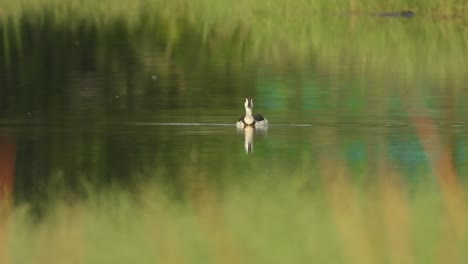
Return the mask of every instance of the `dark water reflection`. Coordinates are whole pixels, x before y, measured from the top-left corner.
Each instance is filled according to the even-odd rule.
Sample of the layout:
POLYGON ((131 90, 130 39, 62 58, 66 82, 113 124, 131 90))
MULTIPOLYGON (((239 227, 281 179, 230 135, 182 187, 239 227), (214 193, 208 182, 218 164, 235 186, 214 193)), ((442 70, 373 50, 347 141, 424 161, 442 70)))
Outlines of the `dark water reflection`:
MULTIPOLYGON (((66 31, 52 24, 34 25, 26 20, 13 37, 9 24, 2 26, 0 73, 0 136, 4 142, 15 145, 15 153, 2 145, 3 156, 14 156, 14 176, 13 193, 17 201, 39 201, 52 192, 68 192, 85 193, 89 185, 101 188, 113 184, 129 186, 156 178, 177 186, 187 172, 187 166, 195 166, 206 172, 209 180, 218 181, 223 177, 256 177, 248 174, 251 168, 281 168, 286 172, 305 166, 312 169, 317 167, 321 156, 327 155, 345 160, 356 177, 371 176, 380 163, 378 157, 383 156, 408 177, 431 173, 428 155, 417 132, 417 117, 429 118, 437 127, 436 133, 452 153, 457 171, 463 176, 468 167, 467 107, 463 99, 466 94, 466 76, 453 71, 439 76, 432 73, 445 67, 431 68, 423 56, 419 62, 395 62, 396 67, 385 59, 392 54, 383 43, 381 57, 374 54, 366 59, 364 54, 344 54, 347 50, 331 46, 328 55, 315 55, 313 49, 301 62, 260 60, 230 39, 220 43, 207 41, 189 28, 182 32, 179 42, 168 49, 168 39, 159 30, 165 24, 157 25, 145 32, 132 32, 117 23, 106 28, 79 28, 74 31, 66 31), (254 97, 256 112, 260 112, 268 118, 271 124, 267 133, 254 135, 253 153, 246 154, 243 135, 236 132, 234 123, 243 112, 244 97, 254 97), (375 66, 371 61, 380 61, 380 66, 375 66)), ((443 48, 444 43, 435 38, 426 41, 443 48)), ((314 50, 319 53, 329 43, 325 41, 314 50)), ((462 57, 467 54, 466 45, 457 50, 462 57)), ((417 40, 401 45, 421 45, 417 40)), ((462 37, 456 33, 450 36, 457 41, 462 37)), ((408 27, 423 27, 406 23, 408 27)), ((346 29, 346 21, 341 26, 346 29)))

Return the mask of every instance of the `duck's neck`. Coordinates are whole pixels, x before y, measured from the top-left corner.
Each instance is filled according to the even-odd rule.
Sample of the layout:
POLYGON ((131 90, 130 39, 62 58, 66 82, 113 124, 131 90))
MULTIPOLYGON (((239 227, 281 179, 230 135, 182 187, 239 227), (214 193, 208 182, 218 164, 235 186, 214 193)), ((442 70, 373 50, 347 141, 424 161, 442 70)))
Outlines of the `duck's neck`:
POLYGON ((246 110, 246 116, 252 116, 252 110, 253 109, 249 108, 244 109, 246 110))

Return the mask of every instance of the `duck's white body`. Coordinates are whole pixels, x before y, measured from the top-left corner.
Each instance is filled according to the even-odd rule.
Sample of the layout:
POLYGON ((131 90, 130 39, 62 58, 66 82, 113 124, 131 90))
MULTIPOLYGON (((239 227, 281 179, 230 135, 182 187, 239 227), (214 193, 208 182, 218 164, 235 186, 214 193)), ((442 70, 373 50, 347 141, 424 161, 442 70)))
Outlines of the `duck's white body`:
POLYGON ((236 122, 236 127, 240 129, 242 129, 246 127, 263 128, 267 128, 268 126, 268 122, 266 118, 259 114, 252 114, 253 104, 253 100, 248 98, 247 97, 244 104, 245 108, 245 112, 246 111, 245 115, 239 118, 237 124, 236 122))

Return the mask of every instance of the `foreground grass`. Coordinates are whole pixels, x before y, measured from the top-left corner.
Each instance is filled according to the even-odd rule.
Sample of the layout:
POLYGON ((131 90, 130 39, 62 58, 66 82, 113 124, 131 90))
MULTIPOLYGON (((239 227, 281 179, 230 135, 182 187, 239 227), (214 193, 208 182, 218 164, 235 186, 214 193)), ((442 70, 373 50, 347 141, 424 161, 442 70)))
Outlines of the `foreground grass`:
MULTIPOLYGON (((417 184, 411 188, 402 182, 397 175, 388 174, 364 186, 353 183, 337 169, 331 177, 324 172, 320 183, 313 183, 304 176, 275 181, 267 177, 251 181, 247 184, 239 183, 219 188, 201 180, 193 180, 188 182, 182 197, 168 193, 166 187, 153 183, 141 188, 138 195, 116 190, 92 195, 88 199, 71 202, 59 202, 40 220, 32 221, 27 205, 7 210, 2 219, 3 241, 0 242, 3 263, 256 263, 466 263, 467 213, 460 197, 454 194, 445 194, 436 187, 429 184, 417 184)), ((201 175, 193 175, 192 179, 203 179, 201 175)))

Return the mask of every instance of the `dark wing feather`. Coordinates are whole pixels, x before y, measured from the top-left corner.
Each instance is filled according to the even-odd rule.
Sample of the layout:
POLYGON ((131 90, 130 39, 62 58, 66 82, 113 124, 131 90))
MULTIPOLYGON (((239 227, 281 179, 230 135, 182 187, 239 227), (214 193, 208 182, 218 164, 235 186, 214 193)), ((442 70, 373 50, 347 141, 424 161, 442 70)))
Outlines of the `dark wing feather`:
POLYGON ((238 120, 239 122, 244 120, 245 115, 241 116, 238 120))
POLYGON ((263 121, 265 119, 262 115, 258 114, 254 114, 253 116, 256 122, 257 121, 263 121))

